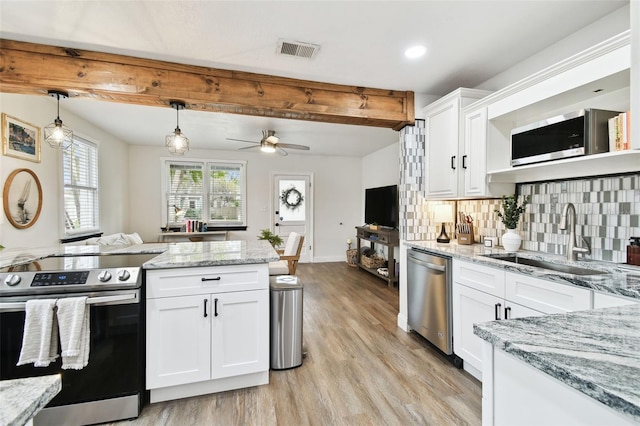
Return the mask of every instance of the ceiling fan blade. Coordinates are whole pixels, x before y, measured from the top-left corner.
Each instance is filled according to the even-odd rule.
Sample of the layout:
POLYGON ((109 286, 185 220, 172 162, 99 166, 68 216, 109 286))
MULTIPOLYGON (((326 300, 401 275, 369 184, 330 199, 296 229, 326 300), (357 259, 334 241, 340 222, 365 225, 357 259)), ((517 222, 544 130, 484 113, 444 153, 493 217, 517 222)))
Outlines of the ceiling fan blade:
POLYGON ((311 149, 307 146, 294 144, 282 143, 278 143, 277 146, 280 147, 294 149, 305 150, 309 150, 311 149))
POLYGON ((254 146, 249 146, 238 148, 238 150, 242 150, 253 149, 260 148, 260 146, 258 145, 252 145, 254 146))
POLYGON ((277 146, 276 144, 276 149, 279 155, 284 156, 288 156, 288 153, 278 145, 282 145, 280 144, 278 144, 277 146))
POLYGON ((238 141, 243 142, 255 144, 260 144, 260 142, 245 140, 230 138, 226 138, 226 140, 234 141, 238 141))

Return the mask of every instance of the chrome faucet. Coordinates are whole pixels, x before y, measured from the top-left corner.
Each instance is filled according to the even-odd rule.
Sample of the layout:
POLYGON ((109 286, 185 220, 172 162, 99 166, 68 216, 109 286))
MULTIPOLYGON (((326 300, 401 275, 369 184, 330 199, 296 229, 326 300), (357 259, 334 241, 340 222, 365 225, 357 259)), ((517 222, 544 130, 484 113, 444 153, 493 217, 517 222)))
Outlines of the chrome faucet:
POLYGON ((591 254, 591 250, 589 245, 585 239, 581 236, 580 238, 582 243, 579 247, 577 243, 575 230, 576 220, 576 215, 575 206, 571 203, 567 203, 563 210, 559 227, 562 230, 569 230, 568 240, 566 248, 567 260, 570 261, 577 261, 578 253, 584 254, 591 254))

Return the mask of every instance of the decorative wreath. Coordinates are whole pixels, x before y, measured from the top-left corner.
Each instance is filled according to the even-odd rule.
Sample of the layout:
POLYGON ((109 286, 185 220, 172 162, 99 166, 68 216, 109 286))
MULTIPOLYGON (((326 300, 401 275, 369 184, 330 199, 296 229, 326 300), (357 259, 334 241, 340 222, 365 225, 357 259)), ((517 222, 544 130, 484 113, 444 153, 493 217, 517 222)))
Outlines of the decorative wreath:
POLYGON ((304 200, 302 193, 294 187, 282 191, 280 198, 281 201, 287 209, 294 211, 299 208, 304 200))

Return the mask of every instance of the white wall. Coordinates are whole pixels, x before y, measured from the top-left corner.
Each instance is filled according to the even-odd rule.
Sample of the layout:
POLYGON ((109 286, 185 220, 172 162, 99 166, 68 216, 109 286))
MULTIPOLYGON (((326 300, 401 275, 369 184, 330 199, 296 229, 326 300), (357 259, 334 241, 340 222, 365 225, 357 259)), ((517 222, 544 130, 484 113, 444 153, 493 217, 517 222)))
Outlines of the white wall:
POLYGON ((627 5, 600 19, 552 45, 503 72, 482 83, 474 88, 479 89, 496 91, 567 58, 625 31, 630 28, 630 6, 627 5))
MULTIPOLYGON (((3 188, 9 174, 14 170, 20 168, 28 168, 35 172, 39 179, 43 190, 42 211, 36 223, 28 229, 15 229, 4 216, 4 211, 0 215, 0 244, 6 247, 39 247, 56 245, 63 236, 62 211, 61 167, 62 161, 60 152, 42 142, 40 163, 4 156, 0 156, 0 180, 3 188)), ((61 102, 61 120, 79 135, 97 144, 99 151, 100 206, 101 230, 106 233, 130 231, 128 225, 128 146, 107 133, 72 114, 65 112, 63 106, 64 102, 73 102, 73 98, 61 102)), ((32 124, 41 128, 41 138, 44 138, 44 127, 56 118, 56 100, 47 96, 31 96, 0 93, 0 108, 2 112, 32 124)))
MULTIPOLYGON (((255 239, 262 228, 271 228, 273 222, 271 173, 313 173, 314 237, 312 254, 314 262, 345 261, 345 240, 354 234, 353 229, 362 222, 361 208, 361 159, 353 157, 296 155, 291 153, 285 157, 236 151, 192 150, 184 158, 205 159, 247 160, 247 172, 248 227, 246 231, 234 231, 228 236, 232 239, 255 239)), ((140 234, 145 241, 155 241, 162 228, 161 181, 161 158, 170 156, 160 141, 156 147, 140 146, 131 146, 129 150, 130 166, 130 227, 140 234)))

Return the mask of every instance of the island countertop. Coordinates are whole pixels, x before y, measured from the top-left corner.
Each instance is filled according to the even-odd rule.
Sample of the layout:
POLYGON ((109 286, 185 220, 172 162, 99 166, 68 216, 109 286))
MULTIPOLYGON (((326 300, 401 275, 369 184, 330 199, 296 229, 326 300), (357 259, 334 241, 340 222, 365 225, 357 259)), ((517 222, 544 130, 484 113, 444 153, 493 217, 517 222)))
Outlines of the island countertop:
POLYGON ((262 240, 240 241, 185 242, 169 245, 167 250, 144 264, 143 268, 148 270, 159 269, 229 265, 265 263, 279 260, 279 256, 269 242, 262 240))
POLYGON ((23 425, 31 419, 56 396, 61 389, 61 375, 52 375, 20 379, 8 380, 0 381, 0 425, 23 425))
POLYGON ((640 305, 622 306, 561 314, 496 321, 474 325, 474 333, 503 351, 604 404, 631 417, 636 422, 640 422, 640 385, 638 381, 640 374, 640 305))

